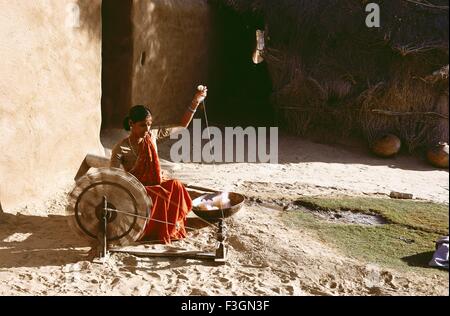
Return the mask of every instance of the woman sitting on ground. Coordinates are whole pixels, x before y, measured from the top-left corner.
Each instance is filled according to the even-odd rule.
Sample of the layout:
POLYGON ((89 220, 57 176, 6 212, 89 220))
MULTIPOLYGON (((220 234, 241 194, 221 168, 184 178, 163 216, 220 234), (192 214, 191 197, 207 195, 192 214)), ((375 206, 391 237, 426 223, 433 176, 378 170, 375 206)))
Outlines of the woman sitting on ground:
MULTIPOLYGON (((111 158, 110 167, 120 168, 122 165, 124 170, 134 175, 144 186, 153 203, 150 220, 145 228, 143 236, 145 240, 159 241, 165 243, 170 243, 174 239, 181 239, 186 237, 185 223, 187 215, 192 208, 192 201, 186 189, 180 181, 162 179, 160 164, 157 151, 156 141, 166 137, 170 135, 171 129, 151 130, 152 122, 152 114, 146 106, 138 105, 131 108, 128 116, 124 121, 124 128, 131 134, 113 147, 111 158)), ((206 87, 196 93, 191 104, 187 109, 181 120, 180 125, 185 128, 189 125, 198 106, 206 97, 207 91, 206 87)))

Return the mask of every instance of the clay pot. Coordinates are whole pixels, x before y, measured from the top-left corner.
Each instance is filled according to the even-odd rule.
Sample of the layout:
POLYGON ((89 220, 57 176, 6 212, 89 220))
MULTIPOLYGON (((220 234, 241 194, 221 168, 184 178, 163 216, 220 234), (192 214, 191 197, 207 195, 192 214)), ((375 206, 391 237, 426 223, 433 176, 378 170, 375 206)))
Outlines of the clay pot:
POLYGON ((372 146, 372 150, 374 154, 380 157, 390 157, 398 153, 401 147, 401 143, 400 139, 396 136, 391 134, 387 134, 383 136, 382 136, 373 142, 372 146))
POLYGON ((427 158, 430 163, 435 166, 441 168, 448 168, 449 166, 449 145, 446 143, 439 143, 439 144, 431 148, 427 151, 427 158))

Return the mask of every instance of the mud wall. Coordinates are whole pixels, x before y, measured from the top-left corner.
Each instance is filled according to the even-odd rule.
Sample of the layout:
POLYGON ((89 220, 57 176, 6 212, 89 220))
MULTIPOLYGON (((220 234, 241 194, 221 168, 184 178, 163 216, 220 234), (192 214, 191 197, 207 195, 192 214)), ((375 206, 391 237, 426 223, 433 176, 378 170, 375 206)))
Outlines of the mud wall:
POLYGON ((207 83, 211 32, 211 17, 210 10, 207 0, 134 0, 132 14, 134 38, 132 98, 132 104, 145 104, 149 106, 153 113, 155 125, 172 125, 177 124, 192 98, 199 83, 207 83))
POLYGON ((101 0, 42 0, 14 1, 0 0, 0 116, 0 146, 2 150, 0 157, 0 203, 5 211, 30 203, 44 200, 71 182, 82 160, 88 152, 99 153, 103 151, 99 138, 101 119, 101 0))

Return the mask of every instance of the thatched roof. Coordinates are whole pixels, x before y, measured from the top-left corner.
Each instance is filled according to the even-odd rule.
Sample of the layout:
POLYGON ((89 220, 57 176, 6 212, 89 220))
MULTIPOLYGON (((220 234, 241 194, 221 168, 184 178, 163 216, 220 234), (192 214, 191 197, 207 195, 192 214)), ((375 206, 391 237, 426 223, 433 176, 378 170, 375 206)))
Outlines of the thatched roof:
POLYGON ((364 24, 365 18, 367 14, 364 9, 366 4, 370 2, 366 0, 280 0, 276 1, 268 0, 213 0, 213 2, 224 4, 244 14, 263 17, 268 25, 270 34, 276 40, 285 40, 290 37, 296 37, 312 33, 322 40, 327 36, 337 36, 344 33, 349 34, 354 34, 371 32, 373 36, 372 41, 381 41, 390 44, 393 48, 408 47, 415 47, 448 49, 448 16, 449 0, 380 0, 375 2, 380 5, 382 23, 379 29, 369 30, 364 24))
POLYGON ((301 133, 312 128, 334 129, 342 134, 352 131, 361 132, 370 141, 381 133, 392 132, 399 134, 411 150, 434 142, 448 140, 448 111, 442 101, 445 96, 448 104, 448 0, 376 0, 381 9, 381 28, 369 28, 365 25, 367 0, 214 0, 213 2, 230 7, 248 17, 249 23, 256 19, 264 19, 267 44, 265 55, 271 75, 274 89, 273 102, 291 131, 301 133), (438 112, 438 115, 428 115, 429 112, 438 112), (388 116, 388 112, 400 114, 388 116))

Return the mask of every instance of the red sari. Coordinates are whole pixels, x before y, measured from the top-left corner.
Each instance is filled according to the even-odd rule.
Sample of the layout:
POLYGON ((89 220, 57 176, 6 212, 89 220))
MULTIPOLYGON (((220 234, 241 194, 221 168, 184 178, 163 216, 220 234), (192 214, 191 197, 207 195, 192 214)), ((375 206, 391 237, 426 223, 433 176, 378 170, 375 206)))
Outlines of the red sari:
POLYGON ((153 203, 151 214, 151 218, 145 228, 143 238, 147 240, 157 240, 166 243, 170 243, 172 239, 180 239, 186 237, 186 232, 185 227, 187 215, 192 208, 192 201, 187 191, 180 181, 176 180, 172 180, 162 181, 160 164, 158 156, 150 135, 146 135, 140 145, 138 158, 134 166, 129 172, 135 176, 145 187, 148 194, 151 198, 153 203))

